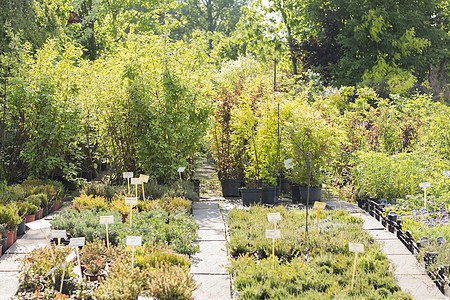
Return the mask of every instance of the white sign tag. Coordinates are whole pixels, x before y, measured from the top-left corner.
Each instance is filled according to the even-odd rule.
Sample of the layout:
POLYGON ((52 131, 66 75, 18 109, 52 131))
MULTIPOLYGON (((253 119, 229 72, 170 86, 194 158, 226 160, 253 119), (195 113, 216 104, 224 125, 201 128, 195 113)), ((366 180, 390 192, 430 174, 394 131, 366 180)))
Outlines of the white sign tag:
POLYGON ((141 184, 141 178, 131 178, 131 184, 133 185, 137 185, 141 184))
POLYGON ((133 174, 134 176, 133 172, 123 172, 123 178, 133 178, 133 174))
POLYGON ((125 205, 137 205, 138 203, 137 197, 125 197, 125 205))
POLYGON ((137 300, 152 300, 155 298, 144 296, 138 296, 137 300))
POLYGON ((447 177, 450 177, 450 171, 446 170, 447 171, 443 171, 443 175, 447 177))
POLYGON ((51 233, 51 237, 54 238, 66 238, 67 234, 66 235, 66 230, 52 230, 51 233))
POLYGON ((85 237, 81 237, 77 238, 71 238, 70 240, 69 247, 77 247, 84 246, 85 244, 85 237))
POLYGON ((45 275, 45 277, 49 276, 51 274, 57 269, 63 265, 64 264, 59 264, 61 265, 58 265, 49 270, 45 275))
POLYGON ((148 175, 140 174, 141 183, 147 183, 149 179, 149 176, 148 175))
POLYGON ((419 187, 424 188, 430 188, 430 183, 428 182, 423 182, 419 184, 419 187))
POLYGON ((131 246, 141 246, 142 244, 142 237, 140 236, 126 236, 126 245, 131 246))
POLYGON ((267 213, 267 218, 269 222, 277 222, 282 220, 281 216, 279 212, 275 212, 277 213, 267 213))
POLYGON ((271 239, 277 238, 281 238, 281 234, 280 230, 266 230, 266 238, 273 238, 271 239))
POLYGON ((78 277, 82 276, 81 266, 77 265, 73 267, 73 273, 78 276, 80 276, 78 277))
POLYGON ((32 230, 37 230, 41 229, 50 228, 51 226, 51 224, 47 221, 43 219, 40 219, 40 220, 27 223, 25 225, 32 230))
POLYGON ((364 251, 364 244, 353 243, 349 243, 349 250, 350 252, 354 252, 363 253, 364 251))
POLYGON ((289 169, 293 168, 294 164, 292 164, 293 160, 292 158, 285 160, 284 163, 286 169, 289 169))
POLYGON ((110 224, 114 223, 114 216, 112 215, 108 216, 100 216, 100 224, 110 224))
POLYGON ((185 171, 186 167, 179 167, 177 172, 180 173, 185 171))
POLYGON ((66 259, 66 263, 68 263, 73 260, 76 256, 76 252, 74 251, 73 251, 66 257, 65 261, 66 259))

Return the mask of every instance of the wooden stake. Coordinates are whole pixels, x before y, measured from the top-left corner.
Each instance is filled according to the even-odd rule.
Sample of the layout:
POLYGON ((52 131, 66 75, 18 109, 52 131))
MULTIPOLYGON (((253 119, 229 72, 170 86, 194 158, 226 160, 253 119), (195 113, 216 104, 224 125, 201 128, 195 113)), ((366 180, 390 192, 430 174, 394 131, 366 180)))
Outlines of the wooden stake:
POLYGON ((317 222, 316 233, 316 237, 318 235, 319 221, 320 209, 318 209, 317 212, 318 212, 317 215, 317 222))
POLYGON ((356 267, 358 252, 355 252, 354 264, 353 269, 352 281, 351 285, 351 289, 353 289, 354 284, 354 280, 356 271, 356 267))
POLYGON ((144 186, 144 182, 142 182, 142 191, 143 201, 145 201, 145 197, 144 186))
POLYGON ((106 225, 106 235, 107 245, 108 251, 110 249, 109 242, 109 237, 108 228, 108 224, 104 224, 106 225))
POLYGON ((60 289, 59 293, 61 294, 62 293, 62 289, 64 280, 65 270, 65 264, 63 264, 63 273, 61 279, 60 289))
POLYGON ((130 178, 127 178, 128 188, 128 194, 130 194, 130 178))

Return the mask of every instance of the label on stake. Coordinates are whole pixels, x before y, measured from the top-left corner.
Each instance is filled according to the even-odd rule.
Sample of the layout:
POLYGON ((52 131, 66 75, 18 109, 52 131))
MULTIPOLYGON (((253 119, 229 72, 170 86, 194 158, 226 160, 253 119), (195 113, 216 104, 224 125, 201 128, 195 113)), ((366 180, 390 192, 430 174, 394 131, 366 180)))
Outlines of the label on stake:
POLYGON ((352 252, 363 253, 364 251, 364 244, 353 243, 349 243, 349 251, 352 252))
POLYGON ((279 212, 275 212, 277 213, 267 213, 267 218, 269 222, 277 222, 282 220, 281 216, 279 212))
POLYGON ((129 246, 141 246, 142 244, 142 237, 140 236, 126 236, 126 245, 129 246))
POLYGON ((419 187, 424 188, 430 188, 430 183, 428 182, 423 182, 419 184, 419 187))
POLYGON ((100 224, 110 224, 114 223, 114 216, 112 215, 108 216, 100 216, 100 224))
POLYGON ((65 238, 67 237, 66 230, 52 230, 51 233, 51 237, 54 238, 65 238))
POLYGON ((450 177, 450 171, 446 170, 447 171, 443 171, 443 175, 447 177, 450 177))
POLYGON ((149 179, 149 176, 148 175, 140 174, 141 183, 147 183, 149 179))
POLYGON ((179 167, 177 172, 180 173, 184 172, 186 168, 187 167, 179 167))
POLYGON ((133 185, 137 185, 141 184, 141 178, 131 178, 131 184, 133 185))
POLYGON ((134 176, 133 172, 123 172, 123 178, 133 178, 133 174, 134 176))
POLYGON ((138 203, 137 197, 125 197, 125 204, 128 205, 137 205, 138 203))
POLYGON ((289 169, 293 168, 294 164, 292 164, 293 160, 292 158, 285 160, 284 163, 286 169, 289 169))
POLYGON ((76 256, 76 253, 77 252, 73 251, 65 258, 66 262, 67 263, 68 263, 73 260, 76 256))
POLYGON ((266 230, 266 238, 273 238, 271 239, 277 238, 281 238, 281 234, 280 230, 266 230))
POLYGON ((322 202, 315 201, 313 208, 314 209, 318 209, 322 210, 326 208, 326 203, 322 202))
POLYGON ((84 246, 85 244, 85 237, 81 237, 77 238, 71 238, 70 240, 69 247, 77 247, 84 246))
POLYGON ((59 264, 61 265, 58 265, 49 270, 45 275, 45 277, 49 276, 51 274, 57 269, 63 265, 64 264, 59 264))

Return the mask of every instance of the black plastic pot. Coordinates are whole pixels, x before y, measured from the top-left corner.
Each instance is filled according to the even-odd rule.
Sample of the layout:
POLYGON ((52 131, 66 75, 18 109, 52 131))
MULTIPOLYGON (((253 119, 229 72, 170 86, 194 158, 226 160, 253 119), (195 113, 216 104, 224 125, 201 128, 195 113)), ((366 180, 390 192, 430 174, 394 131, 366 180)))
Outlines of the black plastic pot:
POLYGON ((25 227, 26 219, 24 218, 22 222, 18 225, 17 231, 17 235, 21 235, 25 234, 25 227))
POLYGON ((278 199, 278 191, 279 189, 275 186, 263 186, 262 188, 262 192, 261 199, 263 204, 270 204, 272 205, 276 203, 278 199))
MULTIPOLYGON (((310 187, 309 201, 309 205, 315 204, 313 203, 316 201, 320 201, 321 199, 322 191, 322 187, 310 187)), ((299 187, 299 192, 301 199, 301 203, 305 205, 307 204, 307 187, 299 187)))
POLYGON ((290 182, 288 179, 284 178, 281 181, 281 193, 284 194, 289 194, 291 193, 290 182))
MULTIPOLYGON (((71 295, 75 288, 74 284, 67 279, 64 279, 63 281, 62 290, 62 294, 69 295, 71 295)), ((61 278, 56 278, 55 281, 54 288, 56 291, 60 291, 61 285, 61 278)))
POLYGON ((35 221, 39 220, 40 218, 40 212, 38 209, 38 211, 35 215, 35 221))
POLYGON ((200 198, 200 180, 197 179, 192 181, 194 186, 194 191, 200 198))
POLYGON ((261 199, 262 189, 240 189, 241 194, 244 207, 245 206, 249 206, 259 204, 261 203, 261 199))
POLYGON ((239 189, 241 186, 241 181, 237 179, 223 179, 225 180, 221 180, 222 192, 223 196, 226 197, 239 197, 240 195, 239 189))
POLYGON ((2 255, 6 252, 7 248, 7 239, 8 238, 4 237, 1 239, 2 249, 2 255))
POLYGON ((292 202, 293 204, 297 204, 301 203, 301 198, 299 190, 299 186, 297 185, 290 185, 291 193, 292 202))

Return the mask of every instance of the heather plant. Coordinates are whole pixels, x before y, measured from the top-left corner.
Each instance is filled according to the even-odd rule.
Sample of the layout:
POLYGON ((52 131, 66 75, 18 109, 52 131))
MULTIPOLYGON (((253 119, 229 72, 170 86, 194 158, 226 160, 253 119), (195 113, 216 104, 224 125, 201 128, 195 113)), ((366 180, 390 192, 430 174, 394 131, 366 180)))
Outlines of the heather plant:
POLYGON ((98 211, 104 210, 108 210, 110 205, 107 200, 107 199, 101 196, 95 196, 91 194, 91 195, 82 194, 78 197, 75 197, 73 201, 74 204, 84 208, 97 210, 98 211))

